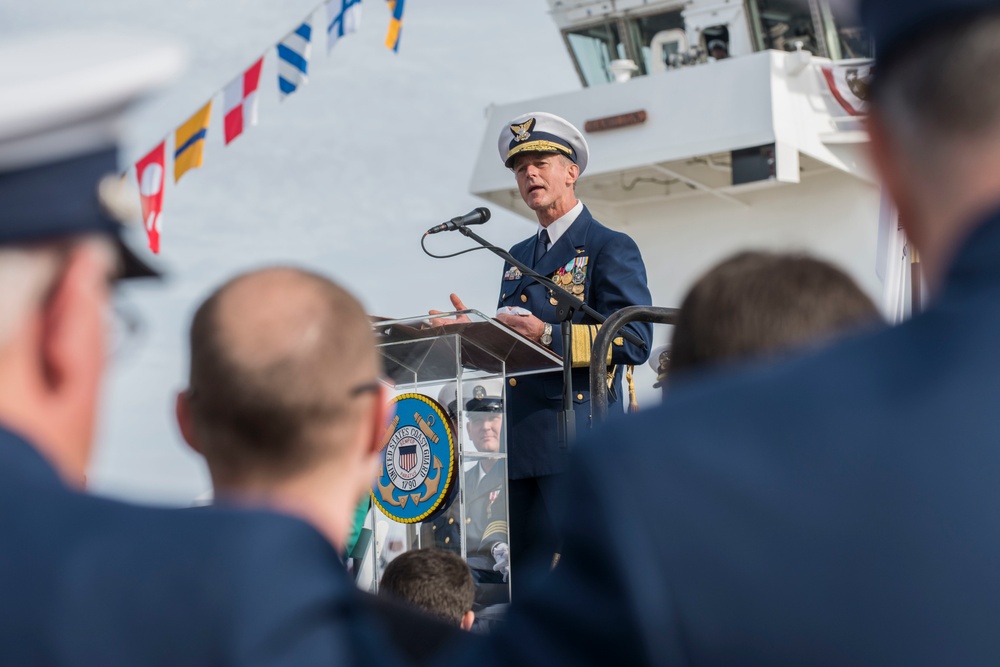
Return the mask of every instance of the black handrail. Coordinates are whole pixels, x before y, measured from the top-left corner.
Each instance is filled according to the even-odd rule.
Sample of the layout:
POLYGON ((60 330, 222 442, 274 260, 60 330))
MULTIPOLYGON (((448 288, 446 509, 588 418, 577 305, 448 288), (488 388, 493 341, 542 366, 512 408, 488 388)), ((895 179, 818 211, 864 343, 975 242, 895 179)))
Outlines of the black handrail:
POLYGON ((614 339, 622 327, 634 321, 640 321, 658 324, 674 324, 678 309, 652 306, 630 306, 621 309, 608 317, 598 333, 593 344, 590 367, 590 394, 593 425, 602 422, 607 418, 608 402, 607 369, 606 364, 607 354, 614 339))

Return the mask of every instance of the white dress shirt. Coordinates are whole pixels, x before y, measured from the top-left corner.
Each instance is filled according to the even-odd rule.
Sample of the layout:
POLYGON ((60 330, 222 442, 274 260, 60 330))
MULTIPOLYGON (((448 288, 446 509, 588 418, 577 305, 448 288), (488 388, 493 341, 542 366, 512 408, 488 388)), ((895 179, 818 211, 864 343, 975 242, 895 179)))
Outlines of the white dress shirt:
POLYGON ((551 248, 577 218, 583 210, 583 204, 578 199, 576 205, 565 214, 551 223, 546 228, 539 224, 536 233, 536 237, 545 228, 548 232, 550 242, 548 247, 551 248))

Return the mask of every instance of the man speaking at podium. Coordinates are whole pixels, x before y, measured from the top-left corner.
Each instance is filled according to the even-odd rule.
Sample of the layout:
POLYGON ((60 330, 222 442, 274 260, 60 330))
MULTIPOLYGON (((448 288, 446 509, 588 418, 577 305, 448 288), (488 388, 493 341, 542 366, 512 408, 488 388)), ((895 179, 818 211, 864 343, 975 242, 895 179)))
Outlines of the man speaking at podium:
MULTIPOLYGON (((535 235, 515 245, 510 252, 516 259, 557 282, 605 317, 626 306, 651 304, 644 265, 638 247, 631 238, 597 223, 575 193, 575 183, 587 166, 589 154, 588 144, 579 130, 563 118, 545 112, 532 112, 515 118, 501 129, 498 144, 501 159, 514 173, 522 199, 535 213, 539 223, 535 235)), ((511 563, 522 561, 527 550, 550 557, 558 550, 558 538, 551 518, 551 497, 555 477, 565 469, 568 446, 558 439, 558 422, 562 408, 563 378, 558 372, 510 379, 507 393, 509 492, 511 563)), ((590 426, 589 368, 592 344, 600 325, 580 310, 573 317, 573 350, 563 350, 555 300, 548 289, 507 264, 504 268, 500 293, 498 319, 524 336, 562 355, 571 354, 573 366, 573 391, 578 435, 590 426)), ((622 366, 641 364, 647 359, 653 330, 650 324, 634 323, 627 327, 647 344, 644 350, 617 336, 608 357, 609 408, 622 402, 622 366)), ((452 294, 452 303, 457 310, 467 309, 458 297, 452 294)), ((512 583, 518 587, 516 574, 512 583)))

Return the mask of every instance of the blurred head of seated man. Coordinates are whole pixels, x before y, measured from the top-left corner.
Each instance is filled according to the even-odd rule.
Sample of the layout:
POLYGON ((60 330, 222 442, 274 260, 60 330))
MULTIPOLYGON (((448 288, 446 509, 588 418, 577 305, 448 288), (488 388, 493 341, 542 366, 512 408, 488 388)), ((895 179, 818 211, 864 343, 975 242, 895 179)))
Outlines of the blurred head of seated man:
MULTIPOLYGON (((139 96, 180 69, 180 53, 144 37, 101 34, 61 33, 35 39, 6 39, 0 46, 1 63, 30 63, 29 68, 0 65, 0 327, 0 665, 98 665, 203 666, 226 664, 361 664, 369 653, 359 652, 356 627, 369 613, 352 605, 357 593, 329 542, 306 522, 274 513, 211 509, 201 512, 140 507, 83 493, 81 487, 92 451, 101 380, 107 357, 112 290, 115 280, 153 273, 122 242, 121 212, 138 202, 138 192, 123 193, 116 135, 123 110, 139 96)), ((362 345, 353 348, 367 383, 377 376, 362 345)), ((376 400, 369 392, 359 402, 376 400)))
POLYGON ((407 551, 393 559, 385 569, 379 588, 379 595, 402 601, 466 630, 470 630, 476 617, 472 610, 474 595, 474 581, 469 567, 458 555, 443 549, 425 548, 407 551))
POLYGON ((899 217, 908 237, 918 249, 928 283, 938 292, 961 245, 995 213, 1000 203, 1000 89, 988 75, 1000 62, 1000 48, 997 40, 1000 3, 987 0, 960 0, 953 2, 921 0, 902 16, 895 16, 892 2, 866 0, 861 7, 871 30, 883 38, 871 91, 871 112, 868 121, 873 159, 899 211, 899 217))
POLYGON ((380 437, 386 419, 386 388, 377 381, 381 369, 367 315, 358 301, 344 289, 322 276, 299 269, 278 267, 254 271, 232 279, 215 291, 197 310, 190 329, 191 364, 189 388, 177 397, 177 417, 184 439, 205 458, 210 470, 216 502, 275 508, 300 516, 316 526, 339 549, 344 548, 359 498, 367 493, 377 467, 380 437))
POLYGON ((827 262, 801 255, 760 252, 742 252, 718 264, 698 279, 683 300, 673 329, 668 368, 670 373, 682 373, 711 366, 777 356, 827 343, 839 336, 880 323, 881 318, 873 302, 847 274, 827 262))

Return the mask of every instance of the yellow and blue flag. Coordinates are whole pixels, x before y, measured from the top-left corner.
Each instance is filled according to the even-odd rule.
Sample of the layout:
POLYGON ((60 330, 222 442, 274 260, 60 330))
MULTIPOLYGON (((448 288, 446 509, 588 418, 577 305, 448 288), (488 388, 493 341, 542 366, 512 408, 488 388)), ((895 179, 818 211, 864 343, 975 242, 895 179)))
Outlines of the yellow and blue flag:
POLYGON ((202 165, 205 140, 210 119, 212 102, 210 101, 194 114, 176 130, 175 135, 174 175, 175 183, 179 181, 182 175, 191 169, 197 168, 202 165))
POLYGON ((405 0, 387 0, 392 14, 385 43, 386 47, 398 53, 401 34, 402 19, 405 0))

